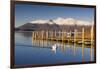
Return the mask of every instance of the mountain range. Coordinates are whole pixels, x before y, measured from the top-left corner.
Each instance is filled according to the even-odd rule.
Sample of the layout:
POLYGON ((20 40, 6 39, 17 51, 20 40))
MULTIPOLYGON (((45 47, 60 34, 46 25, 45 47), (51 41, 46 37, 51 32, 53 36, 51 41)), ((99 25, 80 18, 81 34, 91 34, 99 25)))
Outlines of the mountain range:
POLYGON ((85 27, 86 29, 90 29, 93 24, 93 21, 89 22, 90 21, 77 20, 73 18, 63 18, 59 17, 61 18, 51 19, 53 20, 43 19, 38 19, 28 22, 30 23, 25 23, 25 24, 20 26, 16 28, 15 29, 15 30, 20 31, 30 31, 43 30, 69 30, 67 31, 71 30, 74 30, 75 28, 79 30, 81 30, 82 27, 85 27))

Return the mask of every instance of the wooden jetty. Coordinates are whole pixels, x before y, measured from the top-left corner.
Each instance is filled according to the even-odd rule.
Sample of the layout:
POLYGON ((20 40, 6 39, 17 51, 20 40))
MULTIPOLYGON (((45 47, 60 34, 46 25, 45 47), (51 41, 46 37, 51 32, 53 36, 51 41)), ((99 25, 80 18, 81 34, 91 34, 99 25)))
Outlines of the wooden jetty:
POLYGON ((48 30, 34 31, 32 33, 32 39, 43 40, 48 40, 57 41, 61 41, 71 43, 85 44, 94 44, 94 39, 93 35, 94 37, 93 33, 94 35, 93 28, 92 26, 89 32, 85 32, 85 28, 83 27, 81 31, 79 31, 76 29, 74 29, 74 31, 69 30, 71 31, 61 30, 57 31, 59 30, 48 30))

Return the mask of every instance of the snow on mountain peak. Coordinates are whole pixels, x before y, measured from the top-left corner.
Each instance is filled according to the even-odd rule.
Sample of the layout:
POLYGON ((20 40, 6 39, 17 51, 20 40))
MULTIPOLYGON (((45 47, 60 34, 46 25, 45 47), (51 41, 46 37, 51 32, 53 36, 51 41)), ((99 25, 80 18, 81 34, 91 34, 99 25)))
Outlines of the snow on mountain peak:
POLYGON ((79 25, 92 25, 93 24, 93 20, 92 22, 80 20, 77 20, 73 18, 64 18, 60 17, 52 20, 42 19, 40 19, 34 20, 29 23, 33 23, 46 24, 55 24, 53 23, 60 25, 76 25, 74 24, 79 25))
POLYGON ((60 25, 73 25, 75 21, 73 18, 65 18, 67 19, 63 18, 58 18, 54 20, 54 22, 60 25))
POLYGON ((29 23, 38 23, 43 24, 48 22, 48 20, 37 19, 37 20, 32 21, 29 23))
POLYGON ((32 21, 29 23, 33 23, 44 24, 53 24, 50 20, 42 19, 39 19, 32 21))

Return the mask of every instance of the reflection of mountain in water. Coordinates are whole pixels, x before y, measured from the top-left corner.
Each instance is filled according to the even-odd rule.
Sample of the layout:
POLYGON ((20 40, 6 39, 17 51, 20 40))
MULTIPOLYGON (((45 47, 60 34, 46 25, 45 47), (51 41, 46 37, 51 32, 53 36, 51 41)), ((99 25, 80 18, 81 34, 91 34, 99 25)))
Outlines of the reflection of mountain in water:
POLYGON ((27 32, 29 31, 25 32, 22 32, 24 31, 18 32, 17 31, 14 33, 17 33, 25 37, 26 38, 32 37, 32 32, 27 32))

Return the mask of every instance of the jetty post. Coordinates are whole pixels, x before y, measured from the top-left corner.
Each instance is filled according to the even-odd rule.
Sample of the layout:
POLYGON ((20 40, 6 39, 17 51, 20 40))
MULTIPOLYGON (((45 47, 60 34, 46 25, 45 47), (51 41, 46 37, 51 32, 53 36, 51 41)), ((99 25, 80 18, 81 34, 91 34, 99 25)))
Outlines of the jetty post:
POLYGON ((82 61, 84 61, 84 40, 85 36, 84 31, 85 33, 84 26, 82 29, 82 61))
POLYGON ((46 32, 46 40, 48 40, 48 29, 46 32))
POLYGON ((71 31, 70 29, 69 38, 69 43, 71 40, 71 34, 72 36, 71 31))
POLYGON ((57 34, 56 36, 57 33, 55 29, 54 35, 54 39, 57 40, 57 34))
POLYGON ((65 29, 64 34, 64 40, 67 41, 68 41, 67 38, 67 33, 65 29))
POLYGON ((44 39, 44 31, 43 30, 41 31, 42 39, 44 39))
POLYGON ((61 37, 62 39, 60 40, 64 41, 64 31, 62 29, 61 33, 61 37))
POLYGON ((34 39, 36 39, 36 34, 34 30, 34 39))
POLYGON ((90 54, 90 60, 91 62, 93 60, 92 56, 93 58, 93 49, 92 51, 93 47, 93 41, 94 43, 93 38, 94 34, 93 36, 94 31, 93 28, 93 24, 91 27, 91 43, 90 54))
POLYGON ((82 42, 84 45, 84 26, 82 29, 82 42))
POLYGON ((93 25, 91 28, 91 44, 93 44, 93 35, 94 37, 93 33, 94 31, 93 30, 93 25))
POLYGON ((77 37, 76 39, 77 35, 77 30, 75 28, 74 33, 74 43, 78 42, 76 41, 77 37))

